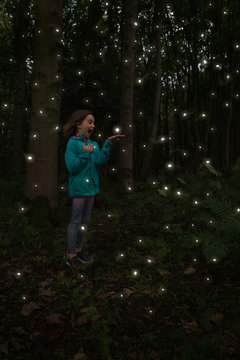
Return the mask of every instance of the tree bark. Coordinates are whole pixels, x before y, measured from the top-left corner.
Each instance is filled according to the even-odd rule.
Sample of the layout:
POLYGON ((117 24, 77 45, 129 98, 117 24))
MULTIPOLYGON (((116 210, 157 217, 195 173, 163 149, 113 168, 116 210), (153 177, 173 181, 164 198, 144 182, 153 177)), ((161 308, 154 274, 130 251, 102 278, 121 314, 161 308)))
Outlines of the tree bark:
POLYGON ((127 135, 125 139, 121 141, 121 146, 118 157, 119 175, 119 181, 123 191, 129 191, 129 186, 132 190, 133 180, 133 105, 134 83, 135 52, 136 25, 133 24, 137 21, 138 3, 139 0, 126 0, 124 10, 124 14, 122 34, 121 65, 120 72, 121 81, 120 88, 121 86, 120 105, 120 124, 123 134, 127 135))
POLYGON ((16 64, 16 70, 17 68, 15 83, 15 89, 14 104, 12 126, 11 124, 13 141, 13 152, 10 164, 11 168, 11 174, 20 176, 23 172, 24 158, 23 154, 24 138, 24 123, 26 115, 25 106, 26 108, 26 70, 27 72, 26 63, 28 46, 27 31, 29 24, 29 17, 27 14, 31 0, 21 0, 16 3, 16 7, 14 23, 14 44, 16 64))
POLYGON ((50 205, 53 210, 57 205, 58 186, 57 181, 57 167, 58 145, 59 138, 57 129, 59 121, 62 84, 61 77, 61 37, 62 15, 62 0, 36 0, 35 5, 35 22, 34 63, 34 75, 32 95, 32 103, 30 127, 28 151, 26 155, 27 167, 25 186, 25 195, 31 200, 41 197, 48 199, 50 205), (31 160, 28 159, 31 155, 31 160))
POLYGON ((156 30, 156 69, 155 71, 157 75, 156 83, 154 100, 153 119, 151 135, 147 142, 147 146, 145 154, 141 171, 141 175, 142 180, 146 180, 148 170, 150 165, 154 143, 156 141, 159 118, 160 107, 161 97, 161 75, 162 71, 161 62, 161 42, 162 24, 165 12, 165 0, 155 0, 155 12, 156 24, 155 22, 156 30))

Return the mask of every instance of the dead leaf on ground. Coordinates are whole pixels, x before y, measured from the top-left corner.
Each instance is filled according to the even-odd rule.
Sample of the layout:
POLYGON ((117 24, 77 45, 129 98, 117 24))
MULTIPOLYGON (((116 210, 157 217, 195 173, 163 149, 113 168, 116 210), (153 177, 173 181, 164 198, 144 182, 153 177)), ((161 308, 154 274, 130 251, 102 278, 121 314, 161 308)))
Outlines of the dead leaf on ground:
POLYGON ((11 342, 13 347, 18 351, 25 349, 25 347, 21 344, 18 342, 16 338, 11 337, 11 342))
POLYGON ((105 298, 110 297, 115 297, 116 296, 116 292, 114 291, 112 291, 108 293, 105 295, 105 298))
POLYGON ((212 315, 211 318, 211 319, 214 323, 219 324, 221 323, 224 317, 225 316, 221 313, 216 313, 212 315))
POLYGON ((46 297, 50 296, 49 297, 57 295, 56 294, 56 292, 51 290, 52 289, 48 289, 40 288, 39 291, 39 296, 48 296, 46 297))
POLYGON ((51 281, 52 280, 48 279, 40 283, 41 287, 45 287, 50 285, 51 281))
POLYGON ((181 321, 183 325, 184 328, 194 330, 198 328, 198 324, 196 320, 194 320, 190 322, 184 321, 182 318, 181 321))
POLYGON ((184 271, 184 275, 188 275, 193 274, 197 271, 196 270, 195 268, 189 267, 190 268, 186 268, 184 271))
POLYGON ((40 332, 40 337, 38 337, 34 340, 37 342, 46 342, 44 343, 49 344, 56 341, 62 334, 64 331, 64 326, 61 326, 61 327, 57 329, 47 333, 43 335, 42 336, 40 332))
POLYGON ((22 327, 18 327, 14 329, 16 333, 18 333, 20 335, 28 334, 27 333, 22 327))
POLYGON ((23 305, 21 312, 22 315, 28 316, 35 310, 39 309, 40 308, 35 302, 31 302, 28 304, 23 305))
POLYGON ((88 321, 84 315, 82 316, 80 316, 76 321, 76 326, 80 326, 84 325, 88 323, 88 321))
POLYGON ((0 344, 0 353, 2 353, 8 356, 9 355, 8 348, 8 342, 4 343, 6 344, 0 344))
POLYGON ((157 272, 161 275, 171 275, 171 272, 168 271, 164 269, 158 269, 157 272))
POLYGON ((124 288, 123 291, 124 295, 126 295, 128 297, 136 291, 134 291, 128 288, 124 288))
POLYGON ((84 348, 81 348, 78 353, 74 355, 74 360, 83 360, 87 359, 87 356, 84 354, 83 349, 84 348))
POLYGON ((61 324, 63 323, 61 319, 62 314, 60 314, 54 313, 56 314, 52 314, 46 317, 46 319, 49 325, 50 324, 61 324))
POLYGON ((61 279, 65 278, 66 274, 66 272, 64 271, 59 271, 57 275, 57 278, 61 279))

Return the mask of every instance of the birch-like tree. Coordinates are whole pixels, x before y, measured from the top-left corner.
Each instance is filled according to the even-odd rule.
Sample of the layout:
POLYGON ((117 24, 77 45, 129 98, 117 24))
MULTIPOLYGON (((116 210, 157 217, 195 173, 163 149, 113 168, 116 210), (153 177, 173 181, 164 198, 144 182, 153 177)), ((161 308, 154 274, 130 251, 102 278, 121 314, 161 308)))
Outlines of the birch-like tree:
POLYGON ((137 24, 138 10, 138 0, 126 0, 123 4, 123 10, 122 41, 121 51, 120 84, 121 91, 120 100, 120 125, 122 129, 122 133, 127 135, 125 139, 121 143, 118 160, 119 172, 119 180, 125 191, 132 187, 133 181, 133 109, 134 87, 135 49, 136 30, 138 23, 137 24))

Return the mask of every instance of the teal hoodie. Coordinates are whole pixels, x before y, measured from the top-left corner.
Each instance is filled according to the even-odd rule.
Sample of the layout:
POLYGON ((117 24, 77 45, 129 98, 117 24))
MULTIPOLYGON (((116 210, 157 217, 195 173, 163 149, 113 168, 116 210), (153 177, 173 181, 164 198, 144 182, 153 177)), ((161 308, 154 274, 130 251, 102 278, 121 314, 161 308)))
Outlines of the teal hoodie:
POLYGON ((68 183, 68 187, 69 197, 73 197, 88 196, 95 195, 99 193, 99 182, 98 165, 104 164, 107 162, 110 152, 112 146, 112 142, 110 140, 106 140, 101 150, 99 149, 98 144, 90 139, 86 139, 82 133, 80 136, 73 136, 69 138, 66 148, 65 155, 65 160, 66 166, 70 174, 68 183), (83 144, 88 145, 86 144, 93 143, 93 150, 91 153, 89 150, 83 149, 83 144))

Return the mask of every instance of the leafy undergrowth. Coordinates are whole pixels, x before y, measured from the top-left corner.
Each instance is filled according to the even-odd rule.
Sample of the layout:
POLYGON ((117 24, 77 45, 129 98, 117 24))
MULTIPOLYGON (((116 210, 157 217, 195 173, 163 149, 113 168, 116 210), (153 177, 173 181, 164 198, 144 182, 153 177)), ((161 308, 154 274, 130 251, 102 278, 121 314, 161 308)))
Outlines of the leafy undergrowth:
MULTIPOLYGON (((180 199, 173 195, 178 186, 172 182, 172 194, 159 191, 160 187, 139 184, 134 193, 120 197, 114 187, 108 188, 103 184, 103 189, 95 204, 85 237, 84 250, 95 259, 92 264, 82 264, 81 268, 72 271, 65 265, 66 231, 70 216, 70 207, 65 206, 66 196, 60 194, 59 209, 44 216, 44 205, 38 204, 40 211, 36 211, 37 205, 25 212, 19 190, 11 191, 7 196, 1 195, 2 210, 1 217, 1 294, 0 356, 2 360, 54 359, 58 360, 98 359, 115 360, 222 359, 238 359, 240 354, 240 311, 238 253, 237 241, 232 241, 235 251, 223 242, 225 251, 218 254, 217 262, 211 261, 210 253, 214 256, 215 248, 205 244, 201 234, 208 239, 218 231, 219 225, 207 225, 204 219, 204 211, 212 211, 216 221, 237 223, 235 215, 230 219, 230 210, 215 192, 215 198, 221 202, 195 211, 193 204, 197 190, 192 187, 186 196, 180 199), (196 242, 196 236, 203 241, 196 242)), ((181 178, 181 185, 187 184, 186 179, 181 178)), ((189 177, 187 181, 194 183, 194 179, 189 177)), ((233 214, 236 203, 232 203, 233 214)))

